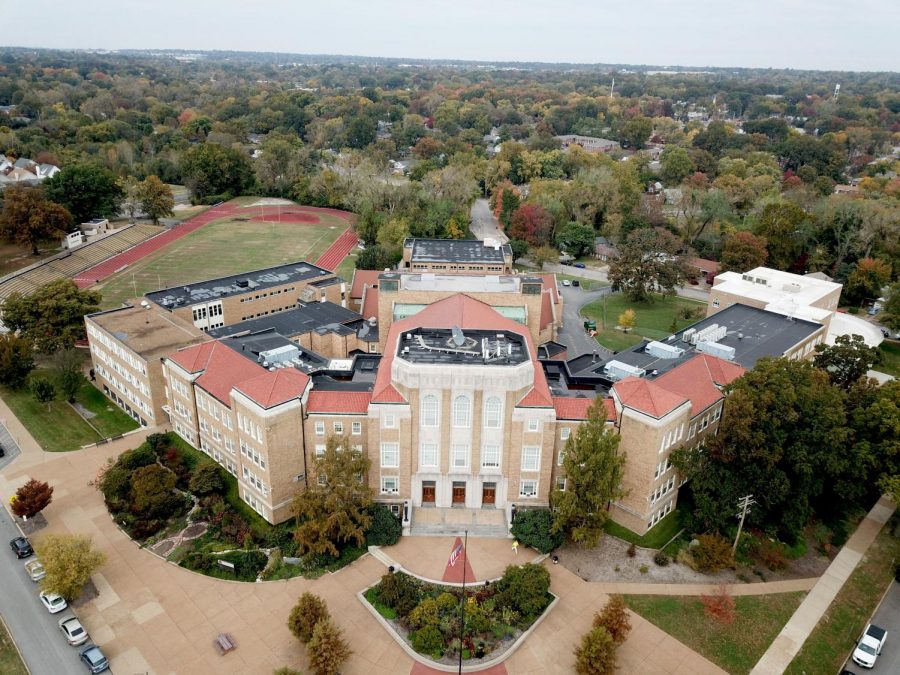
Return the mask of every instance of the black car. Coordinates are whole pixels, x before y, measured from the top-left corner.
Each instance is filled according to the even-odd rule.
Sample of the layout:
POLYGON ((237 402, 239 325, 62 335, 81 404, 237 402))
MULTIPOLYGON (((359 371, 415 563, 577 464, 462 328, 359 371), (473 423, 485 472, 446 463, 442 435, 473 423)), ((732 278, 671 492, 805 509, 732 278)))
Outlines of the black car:
POLYGON ((34 554, 34 550, 28 540, 24 537, 17 537, 9 542, 10 547, 19 559, 28 558, 34 554))

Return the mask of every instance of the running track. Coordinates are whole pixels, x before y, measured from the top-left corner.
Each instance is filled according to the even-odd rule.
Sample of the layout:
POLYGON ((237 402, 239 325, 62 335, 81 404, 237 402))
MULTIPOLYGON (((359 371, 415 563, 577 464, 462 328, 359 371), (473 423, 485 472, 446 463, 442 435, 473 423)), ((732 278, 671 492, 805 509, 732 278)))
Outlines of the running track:
MULTIPOLYGON (((238 203, 228 202, 213 207, 187 221, 149 239, 78 274, 74 280, 78 288, 86 288, 111 276, 118 271, 158 251, 185 236, 195 231, 214 220, 233 215, 242 207, 238 203)), ((351 225, 342 234, 320 257, 315 264, 332 272, 357 244, 357 238, 351 225)), ((353 216, 347 212, 333 209, 310 209, 311 214, 317 211, 326 211, 350 220, 353 216)))

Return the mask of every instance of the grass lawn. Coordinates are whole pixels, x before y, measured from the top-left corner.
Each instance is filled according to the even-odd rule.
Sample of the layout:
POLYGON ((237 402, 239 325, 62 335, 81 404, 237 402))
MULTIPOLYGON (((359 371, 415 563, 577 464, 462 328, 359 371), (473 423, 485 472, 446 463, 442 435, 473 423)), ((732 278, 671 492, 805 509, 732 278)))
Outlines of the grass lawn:
MULTIPOLYGON (((699 596, 670 596, 626 595, 624 600, 632 610, 730 673, 737 674, 748 673, 776 637, 802 600, 806 593, 785 593, 757 596, 735 597, 735 617, 732 624, 725 625, 707 617, 699 596)), ((837 672, 820 668, 812 672, 837 672)))
POLYGON ((851 652, 876 606, 893 580, 895 563, 900 557, 900 538, 893 536, 892 531, 897 519, 893 519, 881 531, 866 555, 849 578, 804 644, 800 652, 791 663, 786 672, 790 674, 837 673, 851 652))
MULTIPOLYGON (((0 386, 0 394, 16 416, 44 450, 54 452, 75 450, 84 445, 137 428, 138 424, 104 397, 94 386, 86 382, 76 396, 76 401, 97 415, 90 421, 101 433, 92 428, 66 401, 59 397, 47 404, 38 402, 28 387, 16 390, 0 386)), ((37 368, 31 375, 48 375, 47 369, 37 368)))
POLYGON ((345 280, 349 284, 352 280, 353 274, 356 267, 356 261, 360 251, 358 248, 354 248, 339 264, 335 271, 336 274, 345 280))
POLYGON ((127 269, 105 281, 99 289, 103 296, 103 307, 108 308, 120 305, 122 301, 159 289, 305 259, 313 264, 347 227, 347 222, 339 217, 324 211, 318 213, 320 220, 319 224, 259 222, 238 219, 259 216, 258 208, 247 208, 246 213, 213 221, 204 227, 174 242, 162 250, 131 265, 127 269))
POLYGON ((29 249, 24 248, 12 243, 0 242, 0 276, 4 276, 18 270, 41 261, 46 258, 59 252, 59 241, 43 243, 39 248, 40 252, 38 256, 34 256, 29 249))
POLYGON ((27 675, 28 671, 25 666, 4 624, 0 620, 0 673, 7 675, 27 675))
POLYGON ((654 339, 664 339, 671 334, 671 325, 674 317, 678 331, 705 316, 705 303, 691 299, 675 296, 655 296, 653 301, 648 303, 635 303, 627 300, 622 293, 615 293, 587 305, 582 310, 583 315, 596 321, 598 329, 597 339, 600 344, 609 349, 616 351, 626 349, 640 342, 643 338, 654 339), (634 309, 636 316, 636 325, 627 334, 616 328, 618 318, 626 309, 634 309), (683 309, 696 309, 698 318, 690 319, 676 318, 683 309))
POLYGON ((895 377, 900 377, 900 342, 885 340, 879 347, 881 355, 881 363, 874 366, 875 370, 886 373, 895 377))
POLYGON ((673 512, 662 519, 645 535, 638 535, 611 520, 607 520, 603 527, 606 533, 641 547, 659 549, 664 546, 682 529, 680 515, 680 511, 676 508, 673 512))

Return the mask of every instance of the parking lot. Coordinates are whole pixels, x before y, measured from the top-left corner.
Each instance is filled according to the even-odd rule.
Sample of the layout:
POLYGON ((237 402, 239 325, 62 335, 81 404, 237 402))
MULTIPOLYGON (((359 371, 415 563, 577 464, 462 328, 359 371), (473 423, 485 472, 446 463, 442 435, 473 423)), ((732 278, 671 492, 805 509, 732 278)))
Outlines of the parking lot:
POLYGON ((890 675, 895 675, 900 672, 900 583, 895 581, 888 592, 872 619, 872 623, 884 629, 888 632, 881 655, 877 659, 875 665, 872 669, 865 669, 848 659, 844 669, 856 673, 868 673, 890 675))

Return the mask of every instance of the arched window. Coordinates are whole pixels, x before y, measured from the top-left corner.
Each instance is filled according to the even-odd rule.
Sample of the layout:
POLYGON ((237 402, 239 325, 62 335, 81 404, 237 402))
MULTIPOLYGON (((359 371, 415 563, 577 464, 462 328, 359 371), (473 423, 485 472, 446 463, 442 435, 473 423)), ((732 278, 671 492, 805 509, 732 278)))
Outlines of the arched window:
POLYGON ((471 411, 470 399, 464 395, 459 395, 454 399, 453 408, 453 423, 455 427, 470 427, 470 409, 471 411))
POLYGON ((422 399, 421 408, 421 427, 439 427, 439 405, 437 397, 433 395, 427 395, 422 399))
POLYGON ((500 400, 497 396, 492 396, 487 398, 485 405, 484 426, 487 428, 501 428, 501 419, 502 405, 500 400))

